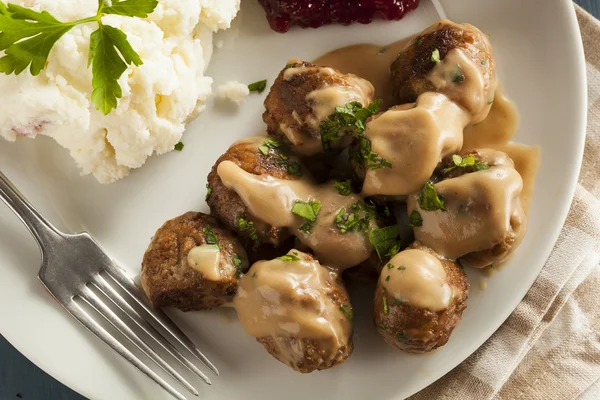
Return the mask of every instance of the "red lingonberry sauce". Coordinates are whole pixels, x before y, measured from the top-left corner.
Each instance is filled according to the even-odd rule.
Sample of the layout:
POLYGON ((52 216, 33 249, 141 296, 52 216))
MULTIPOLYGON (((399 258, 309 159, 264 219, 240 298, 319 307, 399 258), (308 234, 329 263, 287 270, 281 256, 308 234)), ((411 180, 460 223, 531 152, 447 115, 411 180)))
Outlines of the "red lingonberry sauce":
POLYGON ((282 33, 286 32, 294 25, 298 25, 304 28, 316 28, 323 25, 334 23, 340 23, 346 25, 356 22, 368 24, 375 18, 381 18, 389 20, 397 20, 402 18, 406 12, 416 9, 419 4, 419 0, 258 0, 267 13, 267 18, 272 29, 282 33))

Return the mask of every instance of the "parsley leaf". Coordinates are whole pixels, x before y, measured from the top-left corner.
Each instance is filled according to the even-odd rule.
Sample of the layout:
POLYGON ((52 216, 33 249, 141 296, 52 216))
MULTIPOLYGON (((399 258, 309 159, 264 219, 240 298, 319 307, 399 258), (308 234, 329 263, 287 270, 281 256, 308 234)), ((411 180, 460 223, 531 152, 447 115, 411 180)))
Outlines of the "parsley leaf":
POLYGON ((176 144, 175 143, 174 150, 178 151, 182 151, 184 147, 185 146, 183 142, 182 143, 181 141, 176 144))
POLYGON ((328 152, 332 150, 332 142, 340 140, 347 135, 356 135, 364 132, 366 120, 372 116, 378 113, 381 101, 379 100, 364 108, 360 102, 351 102, 342 107, 336 107, 335 112, 329 116, 327 120, 323 121, 320 126, 320 131, 323 149, 328 152))
POLYGON ((205 201, 208 201, 211 195, 213 190, 207 182, 206 186, 207 192, 206 191, 205 201))
POLYGON ((210 226, 207 226, 203 228, 202 232, 204 233, 206 242, 208 244, 217 246, 220 250, 220 245, 217 238, 215 234, 212 230, 210 226))
POLYGON ((420 206, 422 210, 427 211, 433 211, 440 210, 445 211, 445 202, 443 197, 438 194, 432 182, 427 182, 418 196, 418 201, 420 206))
POLYGON ((372 230, 369 234, 369 239, 380 259, 393 256, 399 251, 400 243, 399 244, 400 227, 397 225, 392 225, 387 227, 372 230))
POLYGON ((238 254, 234 254, 232 260, 234 267, 235 265, 236 270, 236 274, 239 279, 243 274, 242 267, 242 261, 239 255, 238 254))
POLYGON ((288 173, 292 175, 300 176, 302 175, 302 171, 301 166, 298 162, 293 162, 288 165, 288 170, 287 168, 288 173))
POLYGON ((318 201, 311 200, 308 202, 298 201, 300 200, 294 202, 293 206, 291 211, 302 218, 307 222, 300 227, 299 229, 307 233, 310 232, 313 225, 316 221, 318 215, 321 208, 321 203, 318 201))
POLYGON ((384 294, 383 300, 382 298, 383 305, 383 309, 384 315, 388 315, 389 313, 389 309, 387 301, 387 299, 384 294))
POLYGON ((267 79, 255 82, 248 85, 248 88, 250 92, 258 92, 259 94, 263 93, 266 88, 267 83, 267 79))
POLYGON ((402 332, 398 332, 396 335, 397 342, 398 341, 405 342, 409 342, 409 341, 406 337, 406 335, 402 332))
POLYGON ((106 0, 100 0, 99 13, 110 14, 114 14, 124 16, 143 18, 147 18, 154 10, 158 4, 158 0, 132 0, 112 1, 112 5, 108 6, 106 0))
POLYGON ((432 52, 431 61, 435 63, 439 63, 441 61, 440 56, 439 48, 438 50, 437 48, 432 52))
POLYGON ((343 312, 347 319, 351 322, 353 321, 353 316, 354 312, 352 307, 351 305, 347 305, 343 304, 345 305, 340 305, 339 309, 343 312))
POLYGON ((281 145, 279 142, 271 138, 268 138, 258 148, 261 153, 266 156, 269 155, 271 149, 275 150, 279 148, 281 145))
POLYGON ((238 217, 236 222, 241 232, 248 232, 248 236, 253 240, 258 240, 258 236, 256 230, 256 228, 254 222, 249 221, 242 217, 238 217))
POLYGON ((442 173, 447 174, 453 170, 457 168, 461 168, 474 167, 478 170, 482 170, 489 169, 489 165, 486 164, 478 160, 473 155, 469 155, 464 157, 456 154, 451 157, 454 165, 443 170, 442 173))
POLYGON ((297 252, 293 252, 292 254, 287 254, 280 257, 278 257, 278 259, 286 262, 296 262, 300 261, 300 259, 297 252))
POLYGON ((336 225, 342 234, 350 231, 355 232, 363 232, 368 230, 371 219, 374 217, 374 210, 364 202, 360 201, 353 204, 351 207, 352 212, 347 212, 346 208, 341 208, 335 218, 336 225))
POLYGON ((379 155, 371 150, 371 142, 368 138, 363 135, 359 139, 359 146, 358 151, 354 151, 352 155, 357 162, 365 167, 365 168, 373 170, 385 168, 392 168, 392 164, 385 159, 379 157, 379 155))
POLYGON ((351 183, 350 179, 345 181, 335 181, 333 185, 338 191, 339 194, 344 196, 348 196, 352 193, 351 188, 351 183))
POLYGON ((91 98, 97 110, 106 114, 118 106, 118 99, 122 97, 122 90, 118 81, 129 65, 140 66, 143 62, 127 40, 127 36, 121 30, 102 23, 102 17, 107 14, 144 18, 154 11, 159 1, 154 0, 132 0, 114 1, 110 4, 105 0, 99 0, 97 15, 71 22, 61 22, 45 11, 39 12, 13 4, 6 4, 0 1, 0 51, 4 51, 4 55, 0 60, 0 72, 9 75, 13 73, 17 75, 29 67, 30 74, 36 76, 45 68, 51 49, 60 38, 75 26, 82 24, 94 22, 100 27, 91 34, 88 58, 88 66, 92 65, 92 82, 93 92, 91 98))
POLYGON ((465 76, 461 69, 460 65, 457 65, 457 69, 452 78, 452 82, 458 84, 463 83, 465 80, 465 76))
POLYGON ((421 215, 417 210, 413 210, 410 215, 409 218, 409 225, 412 227, 421 227, 423 223, 423 219, 421 215))
POLYGON ((93 76, 92 83, 93 90, 92 95, 92 100, 99 111, 106 115, 118 105, 118 99, 122 97, 122 91, 119 85, 118 80, 126 70, 128 65, 133 64, 137 66, 141 65, 142 61, 127 40, 125 33, 118 29, 111 26, 100 23, 99 29, 93 32, 90 39, 89 62, 92 66, 92 72, 93 76))

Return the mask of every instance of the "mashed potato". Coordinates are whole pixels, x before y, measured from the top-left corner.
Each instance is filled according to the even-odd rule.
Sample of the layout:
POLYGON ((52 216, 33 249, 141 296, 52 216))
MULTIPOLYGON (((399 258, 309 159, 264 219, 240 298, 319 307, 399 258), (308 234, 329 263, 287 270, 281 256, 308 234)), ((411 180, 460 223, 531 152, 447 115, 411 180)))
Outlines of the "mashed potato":
MULTIPOLYGON (((143 60, 143 65, 129 68, 118 81, 124 93, 116 109, 106 116, 96 110, 90 100, 92 90, 90 69, 86 67, 90 33, 98 27, 93 24, 77 26, 56 43, 50 54, 47 67, 36 78, 25 72, 17 76, 0 74, 0 136, 14 142, 19 136, 33 138, 38 134, 50 136, 67 149, 84 174, 91 174, 102 183, 111 183, 128 175, 130 169, 141 167, 150 155, 171 151, 180 140, 186 123, 204 109, 207 97, 211 95, 212 79, 204 74, 212 53, 212 34, 221 29, 227 29, 239 10, 240 0, 160 0, 155 12, 147 19, 106 16, 103 21, 120 29, 126 33, 131 44, 143 60)), ((87 0, 21 0, 11 2, 39 10, 46 10, 60 20, 68 21, 95 15, 98 2, 87 0)))

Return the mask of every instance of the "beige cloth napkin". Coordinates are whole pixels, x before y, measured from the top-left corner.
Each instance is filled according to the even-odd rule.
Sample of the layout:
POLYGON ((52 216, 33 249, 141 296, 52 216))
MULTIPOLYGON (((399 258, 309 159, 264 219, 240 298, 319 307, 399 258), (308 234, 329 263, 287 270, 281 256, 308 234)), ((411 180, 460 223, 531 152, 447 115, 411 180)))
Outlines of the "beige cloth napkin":
POLYGON ((545 399, 572 399, 581 397, 587 400, 600 400, 600 137, 600 22, 576 6, 586 54, 589 104, 588 126, 583 165, 573 204, 555 248, 538 278, 524 299, 509 318, 481 348, 443 378, 412 397, 416 400, 445 399, 545 399))

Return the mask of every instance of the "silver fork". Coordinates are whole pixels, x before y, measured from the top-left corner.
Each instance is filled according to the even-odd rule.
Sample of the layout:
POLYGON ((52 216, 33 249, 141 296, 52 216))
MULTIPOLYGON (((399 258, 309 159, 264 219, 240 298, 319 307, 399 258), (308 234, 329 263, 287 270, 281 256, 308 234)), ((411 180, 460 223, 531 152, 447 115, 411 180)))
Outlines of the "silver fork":
POLYGON ((135 324, 140 328, 173 357, 205 382, 211 384, 209 378, 163 336, 148 320, 152 320, 159 325, 187 350, 218 376, 218 370, 197 348, 185 334, 161 311, 153 308, 145 296, 138 290, 133 281, 123 270, 116 266, 95 240, 88 233, 72 234, 62 233, 52 226, 24 197, 0 171, 0 199, 9 206, 27 227, 37 241, 42 253, 42 264, 38 277, 50 294, 76 319, 96 336, 176 398, 185 400, 184 396, 157 374, 143 361, 131 352, 123 342, 103 328, 96 320, 93 314, 86 311, 82 306, 84 302, 94 311, 97 317, 103 318, 144 354, 194 395, 198 396, 198 391, 180 375, 177 371, 152 349, 148 343, 137 335, 131 327, 135 324), (109 305, 119 308, 128 317, 125 321, 115 313, 109 305), (114 288, 120 288, 126 292, 128 296, 123 296, 114 288), (145 314, 145 318, 137 311, 135 305, 145 314))

